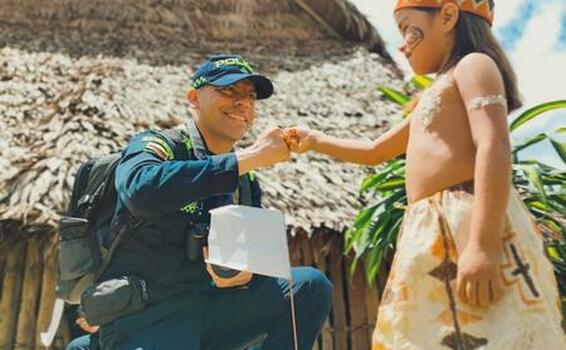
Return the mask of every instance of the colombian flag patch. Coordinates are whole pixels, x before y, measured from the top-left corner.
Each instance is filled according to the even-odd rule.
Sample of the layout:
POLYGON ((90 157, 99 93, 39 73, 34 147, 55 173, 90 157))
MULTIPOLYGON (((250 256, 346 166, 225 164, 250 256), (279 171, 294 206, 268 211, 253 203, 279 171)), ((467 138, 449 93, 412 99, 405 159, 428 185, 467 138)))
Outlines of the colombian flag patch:
POLYGON ((146 150, 163 160, 170 160, 174 159, 172 150, 167 143, 159 138, 155 137, 147 137, 143 139, 146 142, 145 149, 146 150))

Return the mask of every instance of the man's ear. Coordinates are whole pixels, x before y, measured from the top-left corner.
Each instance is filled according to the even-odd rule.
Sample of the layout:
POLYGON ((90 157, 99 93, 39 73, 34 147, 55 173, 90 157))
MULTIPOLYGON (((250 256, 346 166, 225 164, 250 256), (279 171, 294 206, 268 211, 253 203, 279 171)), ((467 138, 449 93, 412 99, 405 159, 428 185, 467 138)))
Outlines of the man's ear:
POLYGON ((196 90, 197 89, 192 88, 188 90, 186 95, 187 97, 187 99, 191 108, 196 109, 194 110, 198 109, 199 103, 198 98, 198 94, 196 90))
POLYGON ((458 6, 452 2, 448 2, 443 5, 439 12, 441 20, 443 31, 445 33, 451 32, 455 27, 458 22, 460 12, 458 6))

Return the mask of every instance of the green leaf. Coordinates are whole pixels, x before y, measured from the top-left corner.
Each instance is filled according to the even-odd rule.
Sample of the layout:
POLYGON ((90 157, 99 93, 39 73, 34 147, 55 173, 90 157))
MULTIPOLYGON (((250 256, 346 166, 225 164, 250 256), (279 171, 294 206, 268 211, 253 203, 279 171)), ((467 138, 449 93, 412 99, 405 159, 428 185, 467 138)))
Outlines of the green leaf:
POLYGON ((381 266, 383 259, 384 250, 380 249, 374 249, 376 248, 370 250, 367 256, 365 261, 366 273, 366 279, 371 286, 373 283, 381 266))
POLYGON ((364 209, 359 213, 354 222, 354 223, 353 227, 358 228, 360 228, 366 225, 369 221, 375 212, 377 208, 377 204, 372 206, 364 209))
POLYGON ((540 220, 543 225, 548 229, 552 231, 556 236, 560 236, 562 233, 562 227, 559 222, 555 219, 548 217, 540 220))
POLYGON ((510 130, 513 131, 522 125, 535 118, 545 112, 548 111, 561 108, 566 108, 566 100, 556 100, 558 101, 553 101, 537 105, 531 108, 524 112, 512 122, 510 126, 510 130))
POLYGON ((411 84, 417 88, 419 90, 423 90, 430 86, 432 84, 433 80, 433 79, 427 76, 423 75, 415 75, 411 80, 411 84))
POLYGON ((544 202, 537 200, 532 200, 534 201, 530 201, 526 202, 528 208, 537 209, 541 211, 545 211, 548 210, 548 206, 544 202))
POLYGON ((344 251, 348 252, 355 247, 353 246, 358 243, 361 239, 366 229, 371 222, 371 220, 379 205, 374 205, 364 209, 358 213, 353 225, 346 231, 345 238, 345 246, 344 251))
POLYGON ((380 185, 376 186, 376 190, 379 191, 386 191, 395 189, 404 188, 405 186, 405 177, 398 176, 394 176, 380 184, 380 185))
POLYGON ((526 176, 529 180, 530 182, 537 190, 541 196, 543 201, 547 204, 546 192, 544 188, 542 180, 539 169, 536 165, 526 165, 522 168, 526 176))
POLYGON ((528 139, 524 142, 514 147, 512 152, 515 154, 524 149, 532 145, 540 142, 548 138, 548 135, 542 133, 528 139))
POLYGON ((411 99, 411 97, 403 93, 393 89, 385 87, 382 86, 377 89, 386 96, 389 100, 402 106, 409 102, 411 99))
POLYGON ((558 207, 557 211, 561 212, 562 213, 566 213, 566 194, 552 194, 548 196, 548 199, 551 204, 552 205, 558 207))
POLYGON ((550 141, 552 145, 560 157, 561 157, 562 161, 566 164, 566 144, 565 142, 561 142, 552 138, 549 138, 550 141))
POLYGON ((384 172, 378 173, 374 175, 369 176, 364 179, 361 186, 359 190, 359 193, 363 193, 368 191, 370 190, 385 180, 390 173, 385 171, 384 172))
POLYGON ((555 247, 548 247, 547 250, 548 256, 553 260, 558 260, 558 261, 562 260, 562 259, 558 251, 555 247))

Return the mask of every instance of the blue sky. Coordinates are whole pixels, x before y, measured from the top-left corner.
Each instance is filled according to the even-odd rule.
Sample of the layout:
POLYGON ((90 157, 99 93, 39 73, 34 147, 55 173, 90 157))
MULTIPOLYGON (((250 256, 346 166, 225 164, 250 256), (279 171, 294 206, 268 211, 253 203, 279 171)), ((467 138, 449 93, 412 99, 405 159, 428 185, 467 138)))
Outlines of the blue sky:
MULTIPOLYGON (((519 80, 519 88, 523 97, 525 107, 511 115, 510 121, 527 108, 551 100, 566 99, 566 0, 496 0, 494 31, 513 64, 519 80)), ((382 1, 378 0, 350 0, 372 21, 386 42, 389 51, 402 69, 410 76, 410 69, 404 59, 396 50, 401 39, 392 16, 395 0, 382 1)), ((526 125, 513 135, 513 141, 517 142, 541 132, 552 132, 559 127, 566 127, 566 110, 551 113, 526 125)), ((555 153, 549 144, 540 144, 530 148, 520 154, 520 158, 536 159, 555 166, 565 167, 555 153)), ((552 134, 555 138, 565 142, 566 135, 552 134)))

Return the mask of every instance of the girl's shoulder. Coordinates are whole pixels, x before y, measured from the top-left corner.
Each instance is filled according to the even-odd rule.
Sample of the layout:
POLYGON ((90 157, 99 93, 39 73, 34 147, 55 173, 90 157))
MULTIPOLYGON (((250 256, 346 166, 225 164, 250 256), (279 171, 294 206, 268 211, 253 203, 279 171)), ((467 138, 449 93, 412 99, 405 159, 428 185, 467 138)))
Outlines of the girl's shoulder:
POLYGON ((475 52, 466 55, 460 59, 454 68, 453 73, 456 80, 460 77, 473 76, 479 77, 486 76, 493 76, 493 74, 500 75, 500 71, 496 63, 488 54, 475 52))

